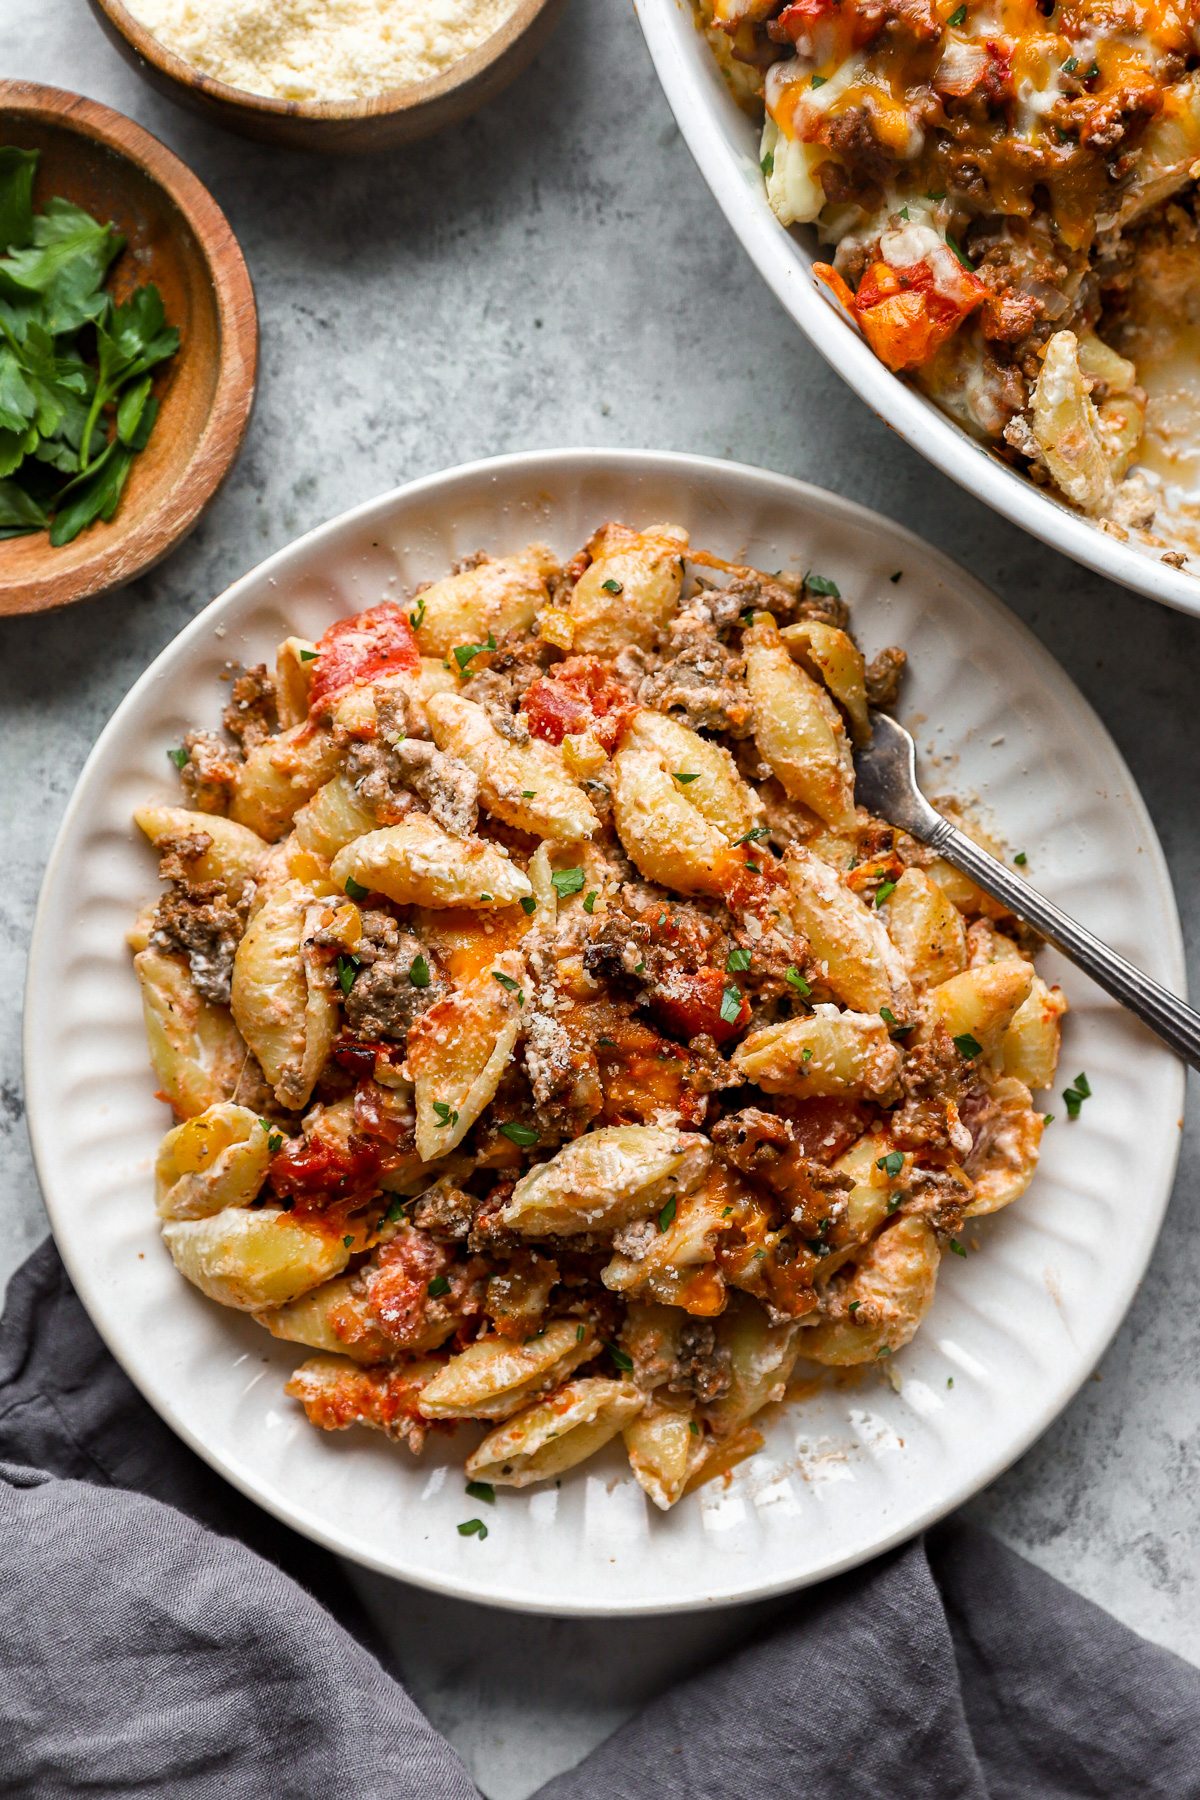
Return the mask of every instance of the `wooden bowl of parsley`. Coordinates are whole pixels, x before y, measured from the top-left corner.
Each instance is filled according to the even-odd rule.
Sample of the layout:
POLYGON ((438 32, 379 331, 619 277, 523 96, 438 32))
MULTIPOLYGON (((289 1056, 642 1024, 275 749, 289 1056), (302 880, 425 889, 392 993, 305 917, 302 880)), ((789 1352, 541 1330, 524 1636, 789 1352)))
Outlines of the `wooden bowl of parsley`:
POLYGON ((237 457, 252 411, 257 363, 257 317, 250 279, 237 242, 213 198, 176 157, 140 127, 96 102, 38 84, 0 81, 0 615, 53 608, 123 586, 160 561, 196 524, 237 457))

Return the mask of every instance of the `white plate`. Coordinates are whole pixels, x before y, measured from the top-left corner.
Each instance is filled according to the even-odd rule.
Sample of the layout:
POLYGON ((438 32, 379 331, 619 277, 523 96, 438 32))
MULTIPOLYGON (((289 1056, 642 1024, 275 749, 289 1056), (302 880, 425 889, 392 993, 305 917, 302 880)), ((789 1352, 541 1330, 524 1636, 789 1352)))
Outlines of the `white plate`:
POLYGON ((652 1612, 769 1594, 815 1581, 903 1539, 965 1499, 1012 1462, 1068 1402, 1114 1334, 1152 1254, 1180 1144, 1182 1067, 1083 978, 1046 957, 1075 1006, 1066 1027, 1065 1076, 1085 1068, 1096 1094, 1075 1124, 1058 1112, 1031 1192, 977 1232, 980 1253, 946 1258, 934 1308, 914 1344, 895 1360, 901 1394, 876 1376, 787 1408, 771 1427, 765 1452, 664 1517, 647 1502, 615 1451, 554 1485, 478 1504, 465 1497, 461 1467, 469 1437, 431 1441, 422 1462, 365 1430, 330 1436, 311 1429, 282 1386, 303 1353, 204 1298, 177 1275, 159 1238, 152 1202, 152 1156, 169 1116, 153 1095, 137 990, 122 935, 155 883, 154 860, 129 821, 137 801, 176 792, 166 754, 192 723, 217 723, 225 659, 263 660, 288 630, 315 638, 333 618, 406 591, 478 546, 510 551, 537 535, 570 552, 604 519, 680 520, 698 545, 769 568, 815 569, 838 580, 867 648, 902 642, 912 657, 903 710, 942 757, 932 785, 977 793, 1028 857, 1031 878, 1122 952, 1182 992, 1181 934, 1163 856, 1130 775, 1097 719, 1041 645, 979 583, 899 527, 844 500, 771 473, 696 457, 582 450, 497 458, 417 482, 334 520, 264 563, 201 613, 143 675, 107 726, 84 769, 49 862, 35 923, 27 986, 26 1061, 30 1131, 55 1234, 76 1288, 106 1342, 150 1402, 187 1442, 248 1495, 301 1531, 370 1567, 448 1593, 521 1609, 580 1614, 652 1612), (458 1536, 455 1525, 482 1511, 488 1541, 458 1536))
POLYGON ((759 127, 735 104, 704 35, 696 29, 691 0, 633 0, 659 78, 686 144, 739 241, 780 302, 826 360, 882 419, 953 480, 1047 544, 1106 577, 1182 611, 1200 615, 1200 579, 1158 561, 1161 552, 1136 548, 1100 531, 1005 464, 878 360, 830 292, 810 274, 817 243, 812 228, 784 229, 767 204, 759 161, 759 127))

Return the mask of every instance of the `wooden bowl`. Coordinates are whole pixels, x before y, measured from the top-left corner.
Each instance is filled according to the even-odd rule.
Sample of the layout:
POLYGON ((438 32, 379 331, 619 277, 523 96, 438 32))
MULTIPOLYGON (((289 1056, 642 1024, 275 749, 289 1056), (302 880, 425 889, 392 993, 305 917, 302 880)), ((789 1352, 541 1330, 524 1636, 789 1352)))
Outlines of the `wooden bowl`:
POLYGON ((147 446, 136 458, 113 520, 88 526, 68 545, 52 549, 46 532, 0 541, 0 614, 26 613, 56 607, 122 586, 155 565, 192 529, 228 474, 241 446, 254 401, 257 355, 257 315, 250 278, 236 240, 215 201, 190 171, 155 138, 114 111, 89 99, 31 83, 0 81, 0 143, 41 151, 33 195, 35 210, 58 194, 120 228, 128 243, 112 266, 110 289, 122 301, 134 287, 152 279, 161 291, 168 321, 180 330, 181 347, 155 381, 161 409, 147 446))
POLYGON ((255 95, 206 77, 161 44, 130 13, 120 0, 89 0, 93 11, 116 48, 156 89, 187 108, 240 135, 277 146, 330 153, 367 153, 414 141, 461 121, 509 85, 545 43, 565 6, 565 0, 520 0, 510 18, 484 43, 437 78, 367 99, 324 102, 286 101, 255 95))

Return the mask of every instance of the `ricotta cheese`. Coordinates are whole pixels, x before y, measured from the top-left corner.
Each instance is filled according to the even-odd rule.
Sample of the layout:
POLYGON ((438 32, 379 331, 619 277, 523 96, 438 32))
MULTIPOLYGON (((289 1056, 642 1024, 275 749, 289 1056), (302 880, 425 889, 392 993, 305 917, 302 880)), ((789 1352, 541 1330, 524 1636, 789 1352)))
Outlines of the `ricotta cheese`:
POLYGON ((248 93, 284 100, 325 101, 368 98, 437 77, 489 38, 513 14, 518 0, 127 0, 128 10, 161 44, 202 74, 248 93))

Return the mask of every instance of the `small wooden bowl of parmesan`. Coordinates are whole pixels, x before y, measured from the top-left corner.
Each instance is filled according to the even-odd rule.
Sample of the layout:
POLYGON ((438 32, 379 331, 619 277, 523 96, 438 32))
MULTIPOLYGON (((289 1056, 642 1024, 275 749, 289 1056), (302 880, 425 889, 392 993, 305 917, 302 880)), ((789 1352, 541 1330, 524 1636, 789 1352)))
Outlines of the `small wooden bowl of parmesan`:
POLYGON ((499 93, 524 69, 556 25, 566 0, 89 0, 98 20, 119 51, 154 87, 178 103, 243 136, 288 148, 335 153, 368 153, 416 140, 459 122, 499 93))

